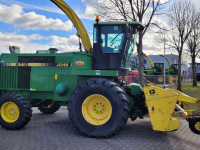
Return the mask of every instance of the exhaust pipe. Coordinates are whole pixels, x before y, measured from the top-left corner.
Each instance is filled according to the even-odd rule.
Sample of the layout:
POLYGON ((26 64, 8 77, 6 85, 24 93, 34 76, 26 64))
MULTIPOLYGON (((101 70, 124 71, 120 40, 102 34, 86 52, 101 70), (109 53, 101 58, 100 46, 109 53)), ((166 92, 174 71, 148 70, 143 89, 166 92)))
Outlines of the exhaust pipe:
POLYGON ((9 48, 10 53, 16 53, 16 52, 10 45, 9 48))

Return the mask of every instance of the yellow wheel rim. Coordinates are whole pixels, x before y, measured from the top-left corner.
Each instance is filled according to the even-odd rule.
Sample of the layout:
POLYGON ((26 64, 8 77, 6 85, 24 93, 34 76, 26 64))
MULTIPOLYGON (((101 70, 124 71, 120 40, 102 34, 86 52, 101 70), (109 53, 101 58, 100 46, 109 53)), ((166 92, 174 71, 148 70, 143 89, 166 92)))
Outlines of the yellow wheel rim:
POLYGON ((161 76, 159 76, 158 79, 159 82, 163 82, 163 77, 161 76))
POLYGON ((18 120, 20 113, 18 106, 14 103, 12 102, 7 102, 3 104, 1 108, 1 116, 3 120, 9 123, 12 123, 18 120))
POLYGON ((42 107, 45 108, 49 108, 53 106, 54 102, 52 99, 51 102, 46 106, 45 107, 42 103, 42 107))
POLYGON ((200 131, 200 122, 197 122, 195 125, 195 129, 199 131, 200 131))
POLYGON ((95 94, 90 96, 85 99, 82 105, 82 114, 85 120, 89 123, 93 125, 102 125, 106 123, 110 118, 112 113, 112 107, 109 101, 106 97, 103 96, 98 94, 95 94))

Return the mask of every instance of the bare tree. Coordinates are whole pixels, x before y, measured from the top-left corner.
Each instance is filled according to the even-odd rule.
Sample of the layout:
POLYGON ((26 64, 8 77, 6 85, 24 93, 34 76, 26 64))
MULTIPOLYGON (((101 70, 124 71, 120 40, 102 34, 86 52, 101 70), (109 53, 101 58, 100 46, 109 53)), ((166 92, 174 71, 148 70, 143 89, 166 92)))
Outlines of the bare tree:
POLYGON ((161 0, 101 0, 101 3, 100 3, 98 8, 100 16, 106 20, 121 21, 138 21, 144 24, 145 27, 144 30, 139 32, 139 38, 137 45, 137 49, 139 60, 139 68, 138 66, 139 74, 139 81, 142 86, 144 85, 143 75, 144 67, 144 63, 143 44, 143 38, 145 34, 148 30, 150 26, 150 25, 154 25, 159 26, 156 24, 151 22, 154 16, 162 13, 162 11, 161 11, 163 7, 166 3, 161 3, 161 0))
POLYGON ((171 27, 171 31, 170 32, 167 36, 167 45, 176 50, 177 50, 179 56, 178 69, 178 79, 177 90, 180 90, 181 92, 181 73, 182 59, 182 55, 184 47, 184 46, 190 35, 193 29, 193 25, 195 20, 194 17, 193 13, 194 9, 192 4, 190 0, 174 0, 170 8, 170 11, 168 16, 169 18, 169 23, 171 27))
POLYGON ((187 51, 183 51, 182 56, 182 65, 188 65, 188 62, 192 63, 191 62, 191 58, 190 53, 189 55, 187 51))
POLYGON ((188 51, 190 55, 192 60, 192 64, 193 78, 193 86, 197 86, 196 69, 196 58, 199 54, 200 50, 200 12, 195 9, 194 9, 192 13, 194 13, 194 17, 195 21, 193 27, 193 29, 186 43, 187 45, 187 53, 188 51))

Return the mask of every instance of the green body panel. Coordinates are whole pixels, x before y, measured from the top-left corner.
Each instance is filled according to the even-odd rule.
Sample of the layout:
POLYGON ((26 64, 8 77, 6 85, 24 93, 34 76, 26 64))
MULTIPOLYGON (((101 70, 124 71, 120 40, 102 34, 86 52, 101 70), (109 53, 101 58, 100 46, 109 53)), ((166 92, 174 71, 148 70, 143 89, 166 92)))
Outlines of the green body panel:
POLYGON ((155 73, 156 69, 154 68, 145 68, 144 71, 145 75, 155 75, 155 73))
POLYGON ((0 57, 1 66, 0 67, 0 89, 1 93, 8 91, 17 91, 25 96, 31 99, 51 99, 57 101, 68 101, 70 96, 77 85, 91 77, 99 77, 110 78, 118 76, 118 71, 114 70, 92 70, 92 58, 91 54, 80 53, 76 52, 70 53, 61 53, 63 54, 55 53, 41 53, 37 52, 36 54, 2 54, 0 57), (50 64, 46 63, 27 62, 29 63, 18 62, 18 58, 21 56, 38 57, 44 58, 50 56, 50 57, 55 57, 54 67, 50 64), (57 91, 56 93, 56 88, 60 83, 65 83, 68 87, 68 92, 64 95, 61 96, 57 91), (25 84, 30 84, 30 87, 28 88, 19 87, 19 82, 23 82, 25 84), (30 69, 30 73, 24 72, 18 72, 19 68, 23 69, 24 67, 26 70, 27 66, 30 69), (27 80, 21 81, 26 78, 23 76, 26 76, 27 80), (22 78, 21 80, 20 75, 22 78))
POLYGON ((131 92, 133 95, 140 94, 143 92, 142 89, 143 88, 139 85, 141 84, 133 83, 129 85, 129 87, 131 90, 131 92))
POLYGON ((17 78, 18 68, 16 67, 8 66, 10 67, 0 66, 0 84, 1 82, 0 87, 2 89, 7 88, 11 88, 16 89, 17 87, 17 78))
POLYGON ((130 84, 131 85, 125 87, 125 90, 129 98, 130 114, 131 119, 133 119, 133 120, 137 118, 138 117, 143 117, 144 113, 143 108, 145 104, 145 100, 142 88, 139 84, 135 83, 134 83, 130 84))
POLYGON ((17 63, 18 61, 18 57, 16 56, 21 55, 17 53, 15 54, 1 54, 0 59, 0 63, 17 63))
MULTIPOLYGON (((163 72, 156 72, 156 69, 154 68, 148 68, 144 69, 145 76, 146 75, 161 75, 165 73, 163 72)), ((170 68, 169 69, 165 69, 166 76, 167 75, 174 75, 178 73, 174 72, 174 70, 170 68)))
POLYGON ((55 80, 55 86, 54 84, 55 89, 57 87, 59 83, 66 83, 68 85, 69 89, 67 94, 63 96, 60 96, 55 90, 54 95, 54 100, 59 101, 68 101, 74 89, 77 87, 78 83, 77 79, 77 75, 75 75, 67 74, 70 72, 66 72, 66 74, 64 70, 56 70, 56 72, 55 72, 58 76, 57 80, 55 80))
MULTIPOLYGON (((98 22, 99 25, 127 25, 125 24, 133 25, 137 25, 144 26, 139 22, 135 21, 133 22, 98 22)), ((96 23, 95 22, 95 24, 96 24, 96 23)))
POLYGON ((54 91, 54 75, 55 69, 52 67, 33 67, 31 68, 30 83, 30 90, 33 89, 35 89, 37 91, 54 91))
POLYGON ((131 85, 130 83, 128 87, 127 85, 124 89, 126 92, 127 93, 131 93, 127 95, 129 95, 129 104, 130 110, 132 110, 135 102, 134 101, 138 98, 136 97, 132 98, 134 97, 130 97, 130 95, 135 95, 133 96, 142 94, 142 88, 139 84, 135 83, 131 83, 131 85), (127 92, 128 91, 130 92, 127 92))

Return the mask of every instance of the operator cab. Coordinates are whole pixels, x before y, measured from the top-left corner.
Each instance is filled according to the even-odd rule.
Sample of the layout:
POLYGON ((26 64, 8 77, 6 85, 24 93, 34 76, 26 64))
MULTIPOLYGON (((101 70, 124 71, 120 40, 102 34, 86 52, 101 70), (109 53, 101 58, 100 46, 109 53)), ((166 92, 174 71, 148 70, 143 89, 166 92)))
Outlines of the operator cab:
POLYGON ((138 22, 97 22, 94 26, 93 48, 92 59, 92 69, 95 70, 118 70, 120 75, 128 75, 130 64, 131 57, 136 43, 137 35, 138 31, 143 29, 143 26, 138 22))
POLYGON ((176 73, 177 71, 178 73, 178 64, 173 64, 172 67, 176 73))
POLYGON ((161 63, 158 62, 154 63, 155 69, 156 67, 156 72, 164 72, 164 63, 161 63))

